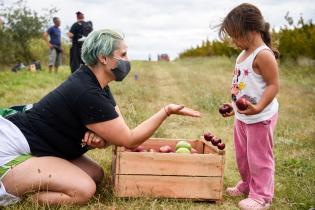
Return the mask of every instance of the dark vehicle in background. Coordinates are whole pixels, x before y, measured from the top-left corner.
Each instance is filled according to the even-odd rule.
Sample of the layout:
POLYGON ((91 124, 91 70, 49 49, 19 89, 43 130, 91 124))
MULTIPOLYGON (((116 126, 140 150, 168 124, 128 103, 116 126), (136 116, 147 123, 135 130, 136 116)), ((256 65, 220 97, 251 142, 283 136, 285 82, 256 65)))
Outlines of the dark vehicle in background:
POLYGON ((169 63, 170 60, 169 55, 165 53, 158 55, 158 61, 168 61, 169 63))

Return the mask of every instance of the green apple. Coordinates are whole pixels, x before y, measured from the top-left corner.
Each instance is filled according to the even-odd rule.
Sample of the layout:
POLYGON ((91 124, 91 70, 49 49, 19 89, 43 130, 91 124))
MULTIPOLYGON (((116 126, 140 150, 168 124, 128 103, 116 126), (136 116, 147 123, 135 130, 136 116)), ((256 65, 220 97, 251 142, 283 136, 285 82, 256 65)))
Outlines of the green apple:
POLYGON ((178 148, 176 151, 176 153, 191 153, 189 149, 187 148, 181 147, 183 148, 178 148))
POLYGON ((186 148, 190 151, 191 151, 191 147, 190 143, 187 143, 189 142, 182 140, 184 141, 179 141, 176 145, 176 150, 180 148, 186 148))

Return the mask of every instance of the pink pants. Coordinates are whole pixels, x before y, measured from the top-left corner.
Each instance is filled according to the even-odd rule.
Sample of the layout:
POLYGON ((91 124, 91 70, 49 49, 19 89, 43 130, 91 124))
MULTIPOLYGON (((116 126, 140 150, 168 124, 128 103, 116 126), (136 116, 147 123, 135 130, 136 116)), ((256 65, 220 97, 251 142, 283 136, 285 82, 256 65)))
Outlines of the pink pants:
POLYGON ((236 119, 234 125, 234 141, 235 145, 236 159, 241 178, 242 179, 237 186, 240 191, 250 196, 247 197, 262 200, 271 203, 274 193, 274 178, 275 164, 272 150, 273 148, 273 133, 277 122, 278 114, 277 112, 273 117, 268 120, 252 124, 246 124, 243 122, 236 119))

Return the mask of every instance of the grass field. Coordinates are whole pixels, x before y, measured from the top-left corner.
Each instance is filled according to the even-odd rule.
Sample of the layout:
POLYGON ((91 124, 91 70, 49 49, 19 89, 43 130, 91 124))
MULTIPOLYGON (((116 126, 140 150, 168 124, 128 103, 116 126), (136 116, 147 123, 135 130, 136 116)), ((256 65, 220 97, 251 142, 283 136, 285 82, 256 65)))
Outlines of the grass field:
MULTIPOLYGON (((224 183, 224 187, 232 186, 239 180, 239 176, 235 161, 232 136, 233 118, 223 119, 217 111, 220 104, 229 101, 229 89, 232 76, 233 60, 220 57, 214 58, 203 58, 189 59, 172 62, 147 62, 133 61, 131 75, 122 83, 111 83, 111 89, 129 127, 133 128, 168 103, 175 103, 184 104, 203 113, 203 117, 200 119, 171 116, 158 130, 153 136, 157 137, 180 138, 198 138, 205 130, 214 132, 226 142, 226 161, 224 183), (133 79, 136 73, 140 79, 133 79)), ((275 135, 274 151, 276 162, 275 198, 271 209, 278 210, 295 209, 297 210, 315 208, 315 67, 303 67, 290 63, 282 63, 280 67, 281 88, 278 98, 280 105, 280 115, 275 135)), ((60 207, 40 207, 26 199, 21 203, 4 209, 171 209, 213 209, 232 210, 237 209, 237 204, 241 198, 232 198, 224 195, 223 205, 202 202, 182 201, 166 199, 121 199, 114 196, 111 188, 110 179, 111 149, 107 149, 90 151, 88 154, 102 165, 106 173, 106 179, 103 185, 99 187, 95 196, 86 206, 60 207)), ((50 74, 45 71, 37 73, 21 72, 16 74, 9 72, 0 72, 0 108, 20 104, 34 103, 68 77, 70 71, 68 67, 63 67, 58 74, 50 74)))

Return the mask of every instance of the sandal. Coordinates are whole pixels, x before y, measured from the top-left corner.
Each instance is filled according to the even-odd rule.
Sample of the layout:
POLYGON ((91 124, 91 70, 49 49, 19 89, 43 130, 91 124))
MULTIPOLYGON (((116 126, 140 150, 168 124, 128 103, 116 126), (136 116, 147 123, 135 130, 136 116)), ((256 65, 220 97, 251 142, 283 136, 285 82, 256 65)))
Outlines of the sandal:
POLYGON ((245 199, 240 201, 239 203, 239 207, 243 210, 264 210, 269 209, 270 205, 269 203, 256 199, 248 198, 245 199))

